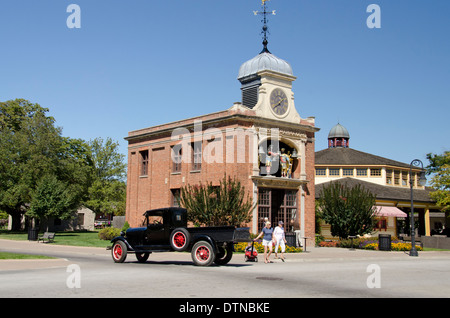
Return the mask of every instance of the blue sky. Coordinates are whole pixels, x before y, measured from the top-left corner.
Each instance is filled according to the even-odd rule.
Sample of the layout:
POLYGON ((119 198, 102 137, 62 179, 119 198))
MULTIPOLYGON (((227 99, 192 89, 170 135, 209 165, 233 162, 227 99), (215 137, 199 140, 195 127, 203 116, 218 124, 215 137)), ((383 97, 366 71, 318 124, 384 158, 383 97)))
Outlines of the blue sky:
MULTIPOLYGON (((48 108, 63 130, 63 135, 87 140, 99 137, 110 137, 119 142, 125 155, 127 144, 124 138, 130 131, 226 109, 241 99, 240 86, 237 76, 240 65, 258 54, 262 48, 260 17, 253 16, 253 11, 261 8, 261 0, 197 0, 193 1, 115 0, 3 0, 0 7, 0 101, 24 98, 48 108), (69 29, 66 24, 68 6, 73 3, 81 7, 81 29, 69 29)), ((290 0, 272 0, 267 4, 278 13, 270 18, 269 50, 275 55, 289 62, 297 78, 293 85, 296 107, 302 117, 314 116, 320 130, 316 135, 316 151, 326 148, 328 132, 338 121, 349 130, 352 148, 407 163, 417 158, 427 164, 425 153, 440 153, 449 149, 450 119, 450 1, 446 0, 290 0), (366 24, 368 4, 379 4, 381 11, 381 29, 369 29, 366 24)))

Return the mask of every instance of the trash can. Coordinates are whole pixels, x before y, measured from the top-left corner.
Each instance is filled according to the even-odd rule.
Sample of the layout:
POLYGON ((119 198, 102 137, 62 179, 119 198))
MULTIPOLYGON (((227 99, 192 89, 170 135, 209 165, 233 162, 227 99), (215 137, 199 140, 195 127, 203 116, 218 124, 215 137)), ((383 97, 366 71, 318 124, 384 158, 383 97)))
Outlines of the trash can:
POLYGON ((286 244, 289 246, 294 247, 296 247, 296 237, 295 233, 291 232, 287 232, 286 234, 285 232, 285 238, 287 242, 286 244))
POLYGON ((379 242, 378 249, 384 251, 391 251, 391 235, 389 234, 379 234, 379 242))
POLYGON ((28 240, 33 241, 37 241, 38 237, 38 232, 40 231, 36 228, 29 228, 28 231, 28 240))

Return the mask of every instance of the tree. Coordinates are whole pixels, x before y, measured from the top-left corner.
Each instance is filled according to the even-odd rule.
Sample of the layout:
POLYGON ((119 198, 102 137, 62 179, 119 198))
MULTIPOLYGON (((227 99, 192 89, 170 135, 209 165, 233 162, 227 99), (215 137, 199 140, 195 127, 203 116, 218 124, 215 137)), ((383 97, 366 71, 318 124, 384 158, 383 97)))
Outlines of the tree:
POLYGON ((84 203, 97 213, 116 214, 124 214, 126 186, 124 181, 126 166, 123 160, 124 156, 118 152, 118 143, 109 138, 104 142, 102 138, 97 138, 89 142, 62 136, 62 129, 55 126, 55 119, 47 115, 48 109, 22 99, 0 102, 0 210, 5 211, 12 216, 12 230, 20 230, 22 216, 25 214, 33 218, 52 217, 63 219, 72 217, 72 212, 84 203))
POLYGON ((437 205, 442 211, 446 212, 450 211, 450 151, 446 151, 441 155, 437 155, 431 153, 427 154, 427 158, 431 163, 426 167, 428 174, 433 174, 433 175, 430 181, 430 184, 434 190, 430 194, 431 198, 435 200, 437 205))
MULTIPOLYGON (((86 163, 82 161, 74 149, 84 146, 82 141, 61 137, 61 128, 56 127, 54 118, 46 115, 48 109, 22 99, 17 99, 0 103, 0 208, 12 216, 12 230, 19 230, 21 226, 21 216, 26 213, 32 216, 40 216, 42 211, 37 208, 31 212, 34 205, 38 206, 42 204, 40 195, 45 187, 56 190, 58 187, 50 187, 50 178, 64 184, 71 192, 72 199, 80 203, 87 190, 87 169, 86 163)), ((66 216, 62 213, 60 219, 66 216)))
POLYGON ((88 191, 88 199, 84 202, 87 207, 91 209, 96 213, 100 214, 117 215, 125 215, 126 185, 123 180, 126 174, 126 165, 123 161, 125 156, 118 151, 119 144, 108 137, 105 141, 101 138, 95 138, 89 142, 88 147, 89 148, 88 161, 92 169, 91 174, 91 182, 88 191))
POLYGON ((77 193, 71 190, 71 188, 68 184, 57 179, 56 175, 45 175, 38 183, 34 192, 31 205, 27 215, 40 219, 53 217, 63 219, 69 219, 79 206, 79 201, 77 198, 77 193))
POLYGON ((123 160, 125 156, 119 152, 119 143, 114 141, 109 137, 105 140, 99 137, 89 141, 89 160, 94 170, 94 178, 102 180, 119 180, 123 181, 126 175, 126 165, 123 160))
POLYGON ((55 169, 53 149, 60 148, 56 145, 60 131, 54 125, 54 119, 45 115, 48 109, 21 99, 0 103, 0 181, 0 207, 12 216, 12 229, 19 229, 21 216, 27 211, 32 200, 32 195, 37 183, 44 174, 50 173, 55 169))
POLYGON ((346 238, 349 236, 368 234, 372 232, 376 223, 375 215, 376 211, 375 202, 375 196, 369 191, 359 185, 352 187, 336 182, 331 182, 328 186, 324 186, 320 195, 318 205, 321 212, 322 219, 331 226, 331 234, 340 238, 346 238))
POLYGON ((214 186, 210 183, 205 185, 202 184, 193 186, 189 185, 181 188, 180 201, 181 205, 188 210, 188 220, 193 222, 194 224, 211 226, 226 225, 239 226, 250 221, 252 217, 252 211, 254 207, 248 195, 245 195, 245 189, 238 180, 225 176, 218 186, 214 186))

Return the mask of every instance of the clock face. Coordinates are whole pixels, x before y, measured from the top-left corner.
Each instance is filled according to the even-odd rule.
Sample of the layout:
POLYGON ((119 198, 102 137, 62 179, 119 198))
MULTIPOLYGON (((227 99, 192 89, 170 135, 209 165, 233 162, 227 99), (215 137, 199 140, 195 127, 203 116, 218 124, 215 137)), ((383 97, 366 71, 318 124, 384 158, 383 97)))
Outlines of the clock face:
POLYGON ((283 90, 279 88, 275 88, 272 92, 270 96, 270 105, 273 111, 276 115, 280 115, 280 116, 285 114, 288 108, 288 102, 287 97, 283 90))

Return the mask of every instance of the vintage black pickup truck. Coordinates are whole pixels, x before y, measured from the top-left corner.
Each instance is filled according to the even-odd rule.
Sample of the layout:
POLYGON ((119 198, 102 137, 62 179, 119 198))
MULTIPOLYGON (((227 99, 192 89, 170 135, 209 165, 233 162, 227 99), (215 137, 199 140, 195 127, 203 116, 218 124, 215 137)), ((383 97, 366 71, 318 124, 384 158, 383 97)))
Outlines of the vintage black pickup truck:
POLYGON ((239 242, 246 242, 250 241, 249 232, 249 228, 237 228, 233 226, 207 227, 187 227, 187 213, 186 209, 172 207, 159 209, 149 210, 144 213, 145 219, 144 227, 130 228, 119 236, 111 240, 112 245, 111 249, 114 262, 121 263, 125 261, 128 253, 134 253, 139 262, 146 262, 149 256, 153 252, 182 251, 190 251, 194 264, 202 266, 210 266, 213 262, 219 265, 225 265, 231 260, 234 248, 234 243, 239 242))

